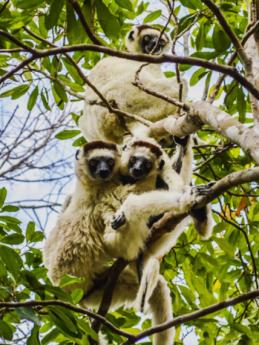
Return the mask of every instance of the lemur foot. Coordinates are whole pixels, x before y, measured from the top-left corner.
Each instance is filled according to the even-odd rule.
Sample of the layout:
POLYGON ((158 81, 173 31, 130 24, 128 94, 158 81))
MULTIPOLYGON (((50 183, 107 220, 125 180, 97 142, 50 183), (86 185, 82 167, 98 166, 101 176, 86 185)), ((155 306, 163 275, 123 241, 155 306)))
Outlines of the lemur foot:
POLYGON ((209 194, 211 188, 215 183, 216 182, 211 182, 209 183, 205 185, 206 184, 192 186, 192 194, 205 195, 209 194))
POLYGON ((161 219, 164 215, 164 213, 160 213, 162 214, 154 215, 150 216, 146 224, 148 225, 146 226, 150 229, 153 225, 154 224, 161 219))
POLYGON ((173 136, 173 139, 175 143, 183 147, 185 147, 187 144, 190 137, 188 134, 187 136, 181 137, 179 137, 173 136))
POLYGON ((116 230, 123 226, 126 222, 126 217, 124 213, 125 212, 120 212, 122 213, 116 214, 114 215, 111 222, 111 227, 115 230, 116 230))

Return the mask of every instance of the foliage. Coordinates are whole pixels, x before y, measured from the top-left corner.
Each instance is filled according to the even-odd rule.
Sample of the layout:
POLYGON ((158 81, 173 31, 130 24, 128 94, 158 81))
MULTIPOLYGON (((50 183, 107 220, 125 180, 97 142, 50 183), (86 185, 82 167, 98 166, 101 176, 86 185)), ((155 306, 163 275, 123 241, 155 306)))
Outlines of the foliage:
MULTIPOLYGON (((246 292, 256 287, 257 271, 259 266, 258 249, 259 203, 255 200, 259 189, 255 183, 235 187, 213 202, 215 227, 212 240, 201 241, 192 227, 182 235, 177 244, 163 260, 161 270, 168 282, 173 299, 174 316, 178 316, 246 292)), ((77 51, 68 55, 60 54, 36 59, 6 81, 0 95, 4 105, 8 102, 20 102, 26 105, 28 112, 36 112, 37 106, 47 113, 55 108, 71 117, 72 127, 54 128, 56 138, 60 140, 72 139, 72 146, 80 146, 84 140, 76 126, 80 113, 84 82, 70 58, 87 74, 102 57, 101 53, 90 51, 77 51)), ((44 234, 34 223, 39 221, 31 213, 34 222, 21 215, 21 210, 12 204, 5 203, 7 190, 2 187, 0 194, 0 301, 16 301, 57 299, 77 304, 83 293, 78 289, 67 295, 62 288, 51 286, 42 263, 41 247, 44 234)), ((18 41, 36 49, 46 49, 56 46, 92 43, 87 35, 69 0, 9 0, 0 2, 0 29, 11 33, 18 41)), ((3 343, 36 344, 89 344, 89 336, 95 337, 88 318, 60 306, 51 306, 39 311, 34 308, 22 307, 11 310, 0 309, 0 337, 3 343)), ((89 0, 79 2, 86 21, 102 42, 112 48, 124 49, 124 36, 134 22, 141 22, 163 26, 168 15, 167 2, 151 2, 135 0, 89 0)), ((178 18, 178 23, 172 17, 167 29, 171 37, 179 42, 178 49, 182 53, 183 36, 188 30, 191 56, 224 64, 233 53, 233 45, 216 19, 200 0, 176 0, 174 12, 178 18)), ((177 327, 175 344, 183 344, 191 328, 201 345, 218 344, 248 345, 257 344, 259 337, 258 324, 259 314, 256 302, 250 301, 188 323, 186 327, 177 327)), ((195 145, 195 183, 200 184, 219 179, 231 173, 254 165, 253 161, 238 147, 207 127, 197 133, 206 145, 195 145)), ((247 92, 236 81, 226 78, 217 95, 217 102, 221 108, 247 125, 251 124, 251 105, 247 92)), ((248 12, 246 2, 239 0, 215 1, 237 36, 242 40, 248 23, 248 12)), ((204 89, 212 93, 218 75, 204 68, 180 65, 190 86, 189 99, 196 91, 200 98, 204 89)), ((136 315, 133 309, 120 309, 108 314, 108 319, 119 328, 135 333, 150 326, 150 322, 136 315)), ((30 57, 30 53, 21 53, 14 42, 0 34, 0 49, 10 49, 0 56, 0 77, 30 57)), ((111 344, 121 344, 123 339, 104 326, 103 330, 111 344)), ((167 76, 175 75, 175 66, 171 65, 167 67, 167 76)), ((75 278, 66 276, 64 284, 72 284, 75 278)), ((8 174, 1 175, 9 188, 8 174)), ((235 64, 242 72, 242 66, 236 57, 235 64)))

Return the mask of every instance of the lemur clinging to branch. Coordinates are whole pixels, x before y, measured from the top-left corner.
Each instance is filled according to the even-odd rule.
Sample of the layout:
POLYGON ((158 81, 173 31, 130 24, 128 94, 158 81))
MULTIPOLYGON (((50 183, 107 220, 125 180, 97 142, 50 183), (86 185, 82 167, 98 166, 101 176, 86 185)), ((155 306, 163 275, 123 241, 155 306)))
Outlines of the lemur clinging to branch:
MULTIPOLYGON (((165 118, 170 115, 177 114, 176 106, 161 99, 148 94, 137 87, 133 85, 137 71, 143 64, 144 62, 132 61, 115 57, 106 57, 97 63, 97 64, 91 71, 89 79, 93 84, 109 102, 113 102, 118 109, 135 114, 152 122, 165 118)), ((126 118, 118 118, 118 116, 109 112, 106 108, 98 104, 101 100, 92 89, 87 88, 85 99, 85 107, 83 116, 79 119, 79 126, 83 134, 87 140, 110 140, 117 143, 123 142, 125 134, 131 134, 138 137, 149 136, 149 131, 146 126, 136 121, 126 118)), ((161 30, 147 25, 139 25, 132 28, 126 37, 126 47, 129 52, 133 53, 160 54, 170 49, 170 40, 165 32, 160 38, 161 30), (152 52, 156 45, 156 50, 152 52)), ((142 69, 140 76, 141 82, 148 88, 154 89, 173 98, 178 98, 178 86, 176 78, 166 78, 163 73, 159 65, 149 64, 142 69)), ((187 89, 186 84, 183 80, 185 96, 187 89)))

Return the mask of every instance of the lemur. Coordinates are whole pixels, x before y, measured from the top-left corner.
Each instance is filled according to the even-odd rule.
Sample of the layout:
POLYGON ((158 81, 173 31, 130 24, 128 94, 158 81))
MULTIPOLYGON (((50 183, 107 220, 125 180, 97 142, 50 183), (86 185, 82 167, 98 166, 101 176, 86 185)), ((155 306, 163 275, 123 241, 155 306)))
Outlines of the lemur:
MULTIPOLYGON (((152 122, 163 119, 170 115, 178 116, 176 106, 141 90, 134 84, 136 73, 143 64, 143 62, 113 57, 106 57, 97 63, 90 73, 88 78, 91 82, 111 104, 123 111, 132 113, 144 118, 152 122)), ((149 129, 144 125, 139 122, 125 117, 121 118, 114 114, 109 112, 103 105, 100 99, 92 89, 88 87, 86 91, 84 113, 79 122, 79 126, 83 134, 87 140, 110 140, 116 143, 122 143, 125 135, 130 133, 134 136, 143 138, 149 135, 149 129)), ((132 28, 126 37, 126 45, 127 51, 131 53, 160 54, 170 49, 170 40, 168 36, 165 32, 161 35, 161 30, 148 25, 137 25, 132 28)), ((149 64, 143 67, 139 75, 141 83, 146 87, 157 91, 170 97, 178 98, 179 88, 176 78, 166 78, 159 64, 149 64)), ((183 97, 185 98, 187 90, 186 82, 183 79, 183 97)))

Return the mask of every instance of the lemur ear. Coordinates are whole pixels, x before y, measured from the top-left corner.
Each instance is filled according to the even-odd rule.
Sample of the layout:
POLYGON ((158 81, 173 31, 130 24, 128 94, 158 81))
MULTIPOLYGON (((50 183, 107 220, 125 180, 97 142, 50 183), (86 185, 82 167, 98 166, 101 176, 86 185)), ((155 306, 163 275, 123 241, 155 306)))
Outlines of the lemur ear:
POLYGON ((159 164, 159 170, 162 170, 163 166, 164 168, 165 163, 166 162, 162 159, 159 164))
POLYGON ((80 151, 79 149, 78 149, 75 154, 75 159, 78 160, 79 160, 79 156, 78 158, 80 151))

